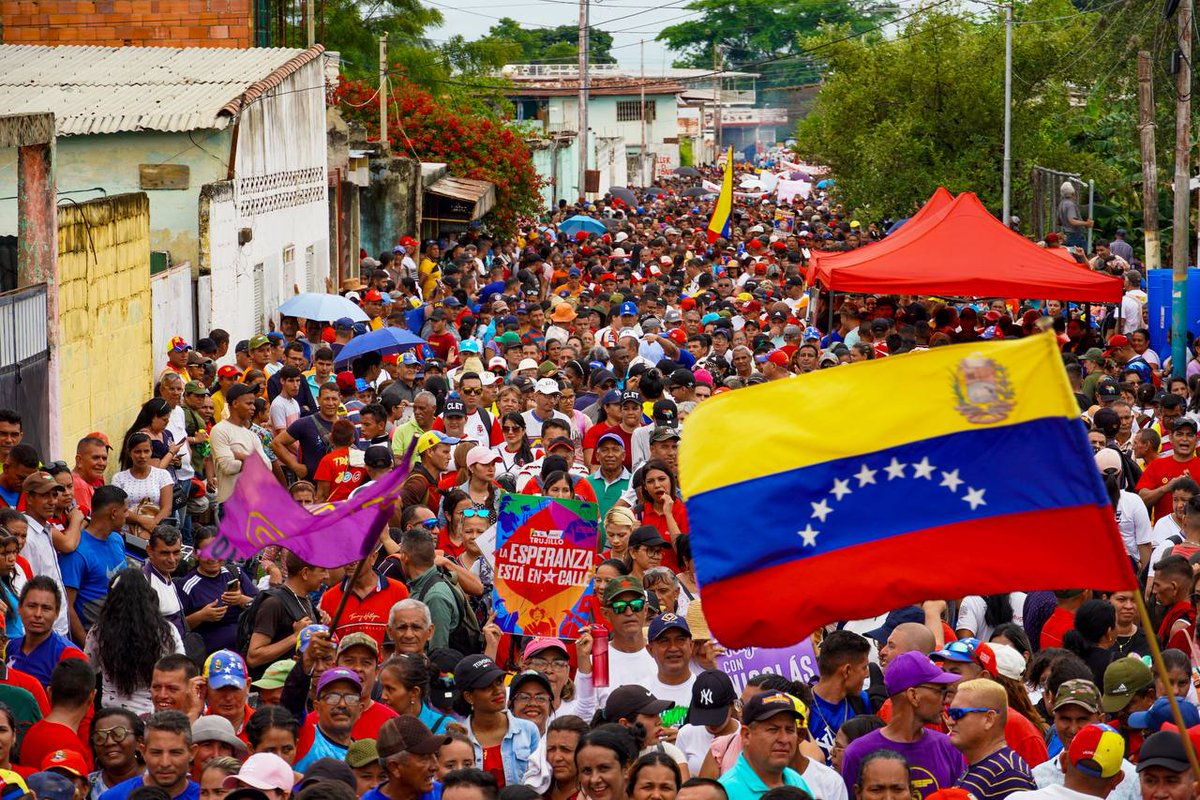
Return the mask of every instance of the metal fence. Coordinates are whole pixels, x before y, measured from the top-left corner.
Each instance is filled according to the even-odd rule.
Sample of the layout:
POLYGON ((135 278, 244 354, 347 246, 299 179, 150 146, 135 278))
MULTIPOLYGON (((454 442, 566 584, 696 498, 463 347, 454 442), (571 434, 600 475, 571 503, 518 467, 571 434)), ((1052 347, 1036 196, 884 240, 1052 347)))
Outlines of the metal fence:
MULTIPOLYGON (((1061 230, 1057 220, 1057 210, 1060 197, 1060 188, 1063 183, 1068 181, 1075 186, 1077 202, 1082 207, 1086 198, 1087 218, 1093 220, 1094 192, 1094 182, 1085 180, 1079 175, 1036 166, 1031 169, 1030 181, 1033 196, 1028 233, 1040 239, 1048 232, 1061 230)), ((1087 231, 1087 250, 1090 254, 1092 241, 1092 228, 1087 231)))
POLYGON ((23 441, 34 446, 43 457, 48 456, 50 439, 48 394, 49 384, 49 356, 46 284, 40 284, 0 294, 0 407, 14 409, 22 415, 23 441))

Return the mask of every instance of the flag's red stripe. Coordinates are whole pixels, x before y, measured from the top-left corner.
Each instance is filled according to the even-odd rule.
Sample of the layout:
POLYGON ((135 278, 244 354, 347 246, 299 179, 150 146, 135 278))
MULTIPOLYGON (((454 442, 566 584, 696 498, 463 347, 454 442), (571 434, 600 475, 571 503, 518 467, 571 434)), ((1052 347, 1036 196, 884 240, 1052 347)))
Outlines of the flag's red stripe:
POLYGON ((727 647, 783 647, 796 643, 824 624, 873 616, 895 608, 928 600, 1013 591, 1077 588, 1113 589, 1137 586, 1110 507, 1089 505, 995 516, 911 532, 762 569, 701 586, 704 613, 716 638, 727 647))

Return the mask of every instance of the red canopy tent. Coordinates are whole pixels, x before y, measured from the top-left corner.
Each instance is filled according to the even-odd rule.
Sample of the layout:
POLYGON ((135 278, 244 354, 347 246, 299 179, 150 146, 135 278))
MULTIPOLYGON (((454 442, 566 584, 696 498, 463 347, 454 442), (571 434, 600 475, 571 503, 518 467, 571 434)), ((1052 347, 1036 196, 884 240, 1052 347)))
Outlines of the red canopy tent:
POLYGON ((851 251, 817 257, 809 266, 808 278, 831 290, 856 293, 920 294, 958 297, 1047 298, 1086 302, 1119 302, 1123 292, 1122 279, 1092 271, 1084 265, 1070 263, 1007 228, 984 207, 974 194, 966 191, 934 213, 926 214, 924 208, 893 235, 878 243, 851 251))

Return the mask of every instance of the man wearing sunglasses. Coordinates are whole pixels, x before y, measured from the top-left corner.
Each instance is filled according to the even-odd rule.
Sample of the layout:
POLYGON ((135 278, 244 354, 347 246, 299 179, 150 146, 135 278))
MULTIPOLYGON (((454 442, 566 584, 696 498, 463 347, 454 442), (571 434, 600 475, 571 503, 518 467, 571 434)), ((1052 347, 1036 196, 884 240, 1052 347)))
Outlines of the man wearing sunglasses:
MULTIPOLYGON (((612 633, 609 649, 609 685, 613 687, 634 684, 642 686, 651 686, 658 676, 658 665, 647 649, 647 642, 643 631, 646 625, 648 604, 642 583, 637 577, 627 575, 610 580, 605 590, 603 615, 612 633)), ((600 689, 598 693, 598 702, 602 702, 607 696, 607 690, 600 689)))
POLYGON ((923 798, 940 789, 952 786, 968 765, 966 760, 950 741, 948 736, 925 726, 940 722, 948 686, 959 680, 959 676, 942 671, 926 654, 913 651, 900 654, 891 659, 885 674, 885 686, 892 704, 892 715, 885 727, 870 732, 850 743, 843 754, 842 775, 852 798, 860 763, 871 752, 881 749, 894 750, 909 762, 912 788, 923 798))
POLYGON ((956 785, 966 789, 980 800, 1002 800, 1015 791, 1026 791, 1036 788, 1029 766, 1021 756, 1006 744, 1005 727, 1008 710, 1006 690, 999 684, 986 678, 962 682, 958 685, 954 700, 946 711, 946 721, 951 742, 967 759, 969 766, 956 785))

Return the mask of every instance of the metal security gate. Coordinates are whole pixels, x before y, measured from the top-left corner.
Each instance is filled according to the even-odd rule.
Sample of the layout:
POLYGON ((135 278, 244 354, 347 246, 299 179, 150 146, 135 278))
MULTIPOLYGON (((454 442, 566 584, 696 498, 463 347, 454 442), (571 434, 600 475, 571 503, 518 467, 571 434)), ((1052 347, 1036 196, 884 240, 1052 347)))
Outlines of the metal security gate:
POLYGON ((56 454, 49 453, 50 430, 49 425, 49 359, 46 284, 40 284, 0 294, 0 407, 16 410, 22 417, 23 441, 36 447, 42 458, 47 459, 56 454))

